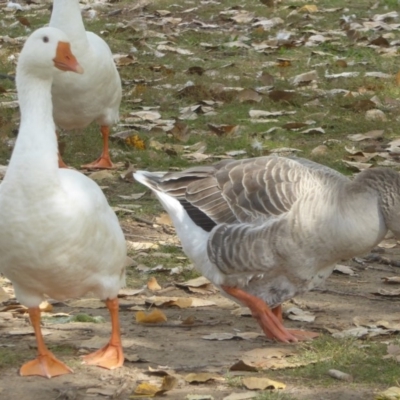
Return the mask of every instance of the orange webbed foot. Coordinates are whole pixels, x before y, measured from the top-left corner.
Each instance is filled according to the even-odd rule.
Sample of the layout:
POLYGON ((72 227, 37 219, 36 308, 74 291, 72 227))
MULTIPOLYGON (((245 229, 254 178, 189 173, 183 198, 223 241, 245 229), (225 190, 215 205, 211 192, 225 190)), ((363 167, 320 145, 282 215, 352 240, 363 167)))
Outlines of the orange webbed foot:
POLYGON ((57 359, 51 352, 47 352, 49 353, 40 355, 35 359, 24 364, 20 369, 20 376, 41 376, 45 377, 50 378, 61 375, 68 374, 74 371, 62 362, 57 359))
POLYGON ((112 328, 111 338, 108 344, 102 348, 88 355, 83 357, 83 363, 90 365, 94 365, 109 369, 114 369, 122 366, 124 362, 124 358, 122 346, 118 313, 119 309, 118 298, 106 299, 106 305, 110 313, 112 328))
POLYGON ((123 351, 121 345, 115 345, 110 343, 102 348, 90 354, 83 357, 83 364, 94 365, 99 366, 108 369, 114 369, 119 367, 123 365, 124 359, 123 351))
POLYGON ((83 165, 82 168, 89 169, 112 169, 116 168, 109 157, 100 156, 98 159, 91 163, 83 165))

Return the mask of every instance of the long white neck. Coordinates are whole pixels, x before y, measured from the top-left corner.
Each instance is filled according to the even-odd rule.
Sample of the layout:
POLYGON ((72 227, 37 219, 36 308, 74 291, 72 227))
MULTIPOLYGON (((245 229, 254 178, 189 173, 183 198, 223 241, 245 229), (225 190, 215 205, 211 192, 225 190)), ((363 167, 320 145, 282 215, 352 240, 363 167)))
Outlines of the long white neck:
POLYGON ((53 8, 50 21, 49 26, 57 28, 63 31, 67 34, 72 45, 72 49, 74 50, 74 46, 84 45, 87 41, 86 33, 82 18, 81 11, 79 4, 79 0, 53 0, 53 8))
POLYGON ((22 67, 17 69, 17 86, 21 117, 21 121, 18 135, 15 147, 13 151, 6 176, 4 182, 13 181, 21 185, 33 185, 39 189, 42 184, 47 186, 58 183, 58 150, 56 134, 52 113, 52 103, 51 92, 52 78, 36 78, 22 67))

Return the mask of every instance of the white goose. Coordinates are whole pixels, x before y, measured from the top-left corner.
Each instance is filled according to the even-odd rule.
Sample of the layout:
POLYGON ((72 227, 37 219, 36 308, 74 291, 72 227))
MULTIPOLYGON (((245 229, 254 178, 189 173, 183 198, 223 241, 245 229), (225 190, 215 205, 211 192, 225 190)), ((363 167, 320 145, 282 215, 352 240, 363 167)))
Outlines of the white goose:
POLYGON ((116 216, 109 206, 103 193, 96 183, 77 171, 58 168, 57 145, 52 110, 51 86, 56 70, 82 73, 82 69, 71 52, 67 36, 60 30, 53 28, 43 28, 34 32, 25 43, 18 61, 16 79, 21 115, 21 121, 17 141, 3 182, 0 186, 0 269, 13 283, 16 296, 21 303, 27 306, 36 337, 39 357, 21 366, 20 375, 38 375, 50 377, 71 372, 70 368, 57 359, 46 347, 41 334, 39 305, 46 295, 52 298, 62 300, 67 298, 78 297, 90 291, 105 301, 111 315, 112 333, 109 343, 98 351, 85 357, 85 362, 107 368, 115 368, 123 364, 123 354, 120 336, 117 293, 124 282, 124 263, 126 255, 126 246, 123 233, 116 216))
POLYGON ((284 342, 295 341, 303 336, 312 336, 302 331, 289 332, 282 324, 281 303, 318 285, 330 275, 337 261, 367 252, 383 239, 388 229, 400 238, 400 174, 388 169, 373 169, 362 172, 352 181, 334 170, 307 160, 271 156, 235 161, 224 161, 212 166, 201 166, 174 173, 154 173, 139 171, 134 174, 135 179, 152 189, 172 219, 185 252, 193 261, 199 271, 227 294, 249 307, 265 333, 267 337, 284 342))
MULTIPOLYGON (((110 126, 117 122, 119 118, 119 108, 122 96, 121 81, 109 47, 106 42, 94 33, 85 31, 79 4, 79 0, 54 0, 51 18, 49 26, 60 29, 66 33, 70 40, 72 50, 86 72, 82 75, 70 73, 60 73, 55 75, 52 88, 53 104, 53 115, 57 126, 67 130, 84 128, 94 121, 100 123, 103 140, 103 150, 101 156, 93 162, 84 166, 91 169, 110 168, 114 167, 110 158, 108 141, 110 126)), ((60 157, 60 166, 66 166, 60 157)))

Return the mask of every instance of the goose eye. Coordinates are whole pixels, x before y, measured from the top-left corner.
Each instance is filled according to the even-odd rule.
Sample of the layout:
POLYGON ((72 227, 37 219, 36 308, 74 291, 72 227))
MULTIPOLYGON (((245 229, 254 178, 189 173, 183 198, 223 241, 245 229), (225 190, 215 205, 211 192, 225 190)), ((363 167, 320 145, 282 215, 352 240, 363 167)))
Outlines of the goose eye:
POLYGON ((49 38, 46 36, 43 37, 43 42, 46 43, 50 42, 49 41, 49 38))

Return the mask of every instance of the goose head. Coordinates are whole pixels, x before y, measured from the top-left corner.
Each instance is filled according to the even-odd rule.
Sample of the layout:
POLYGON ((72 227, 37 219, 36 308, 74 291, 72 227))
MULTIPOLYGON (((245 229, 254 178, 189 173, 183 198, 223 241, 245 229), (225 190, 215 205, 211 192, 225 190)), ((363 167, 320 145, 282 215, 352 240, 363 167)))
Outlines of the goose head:
POLYGON ((54 74, 54 68, 63 71, 69 71, 81 74, 83 73, 83 69, 79 64, 77 60, 71 51, 69 40, 66 34, 60 30, 55 28, 47 27, 36 30, 27 40, 24 45, 19 58, 17 76, 18 72, 35 76, 39 78, 47 79, 54 74))

